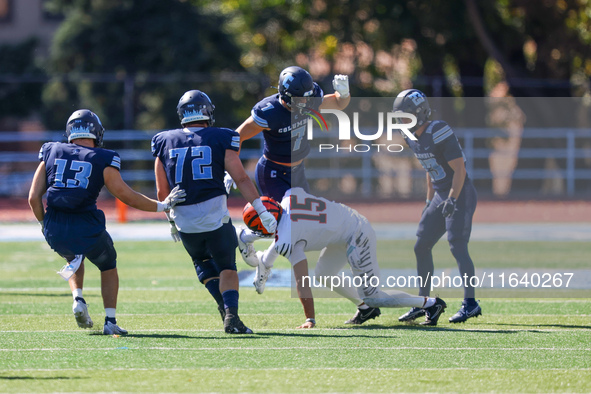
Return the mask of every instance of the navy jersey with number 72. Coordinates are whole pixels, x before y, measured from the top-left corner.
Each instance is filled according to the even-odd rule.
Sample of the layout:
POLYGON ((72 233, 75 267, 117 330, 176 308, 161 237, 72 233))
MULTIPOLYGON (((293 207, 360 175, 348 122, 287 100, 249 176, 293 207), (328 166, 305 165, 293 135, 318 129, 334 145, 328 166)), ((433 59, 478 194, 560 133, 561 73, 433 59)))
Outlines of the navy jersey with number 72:
POLYGON ((227 193, 224 186, 225 156, 226 150, 230 149, 235 151, 239 151, 239 134, 231 129, 214 127, 201 128, 197 127, 187 128, 164 131, 154 136, 152 140, 152 153, 154 157, 158 157, 164 166, 168 182, 171 189, 178 185, 187 192, 186 201, 178 205, 191 205, 202 202, 227 193))

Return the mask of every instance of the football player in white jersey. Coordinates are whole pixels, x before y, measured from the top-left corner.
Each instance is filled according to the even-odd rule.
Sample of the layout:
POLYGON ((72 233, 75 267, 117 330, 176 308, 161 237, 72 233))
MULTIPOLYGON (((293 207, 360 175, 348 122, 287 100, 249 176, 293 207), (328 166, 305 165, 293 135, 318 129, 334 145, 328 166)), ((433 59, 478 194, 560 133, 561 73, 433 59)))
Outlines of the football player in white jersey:
POLYGON ((363 278, 361 286, 355 286, 356 282, 342 281, 332 288, 335 292, 353 302, 358 309, 354 317, 344 323, 349 324, 361 324, 380 315, 380 307, 404 307, 413 306, 425 309, 428 318, 424 325, 435 325, 446 306, 445 302, 438 298, 414 296, 403 292, 390 294, 381 290, 375 277, 379 278, 380 271, 377 259, 376 244, 376 235, 369 221, 355 210, 345 205, 312 195, 299 188, 292 188, 287 191, 281 202, 283 211, 277 227, 275 240, 267 250, 256 252, 259 261, 254 284, 258 293, 262 293, 275 259, 281 254, 291 262, 296 280, 297 290, 307 321, 298 328, 312 328, 316 324, 313 298, 306 254, 307 251, 321 251, 314 273, 314 279, 321 283, 326 283, 326 278, 337 276, 348 261, 354 277, 363 278))

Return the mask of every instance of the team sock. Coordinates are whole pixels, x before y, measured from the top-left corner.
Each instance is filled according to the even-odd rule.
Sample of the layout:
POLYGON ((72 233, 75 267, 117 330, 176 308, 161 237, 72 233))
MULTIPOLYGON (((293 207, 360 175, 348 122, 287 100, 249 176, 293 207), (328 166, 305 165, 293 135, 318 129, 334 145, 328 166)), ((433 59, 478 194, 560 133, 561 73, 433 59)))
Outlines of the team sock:
POLYGON ((466 298, 465 297, 464 302, 468 307, 472 307, 477 305, 475 298, 466 298))
POLYGON ((83 298, 82 293, 82 289, 76 289, 72 291, 72 293, 74 300, 77 298, 83 298))
POLYGON ((205 285, 205 286, 210 293, 211 295, 219 306, 224 306, 224 300, 222 295, 219 289, 219 279, 210 279, 205 285))
POLYGON ((226 291, 222 293, 224 305, 225 310, 226 308, 226 313, 233 315, 237 314, 239 295, 239 294, 237 290, 226 290, 226 291))
POLYGON ((436 298, 430 297, 425 297, 425 302, 422 308, 425 309, 430 307, 436 304, 436 298))
POLYGON ((105 313, 107 318, 110 318, 115 319, 116 315, 116 308, 105 308, 105 313))

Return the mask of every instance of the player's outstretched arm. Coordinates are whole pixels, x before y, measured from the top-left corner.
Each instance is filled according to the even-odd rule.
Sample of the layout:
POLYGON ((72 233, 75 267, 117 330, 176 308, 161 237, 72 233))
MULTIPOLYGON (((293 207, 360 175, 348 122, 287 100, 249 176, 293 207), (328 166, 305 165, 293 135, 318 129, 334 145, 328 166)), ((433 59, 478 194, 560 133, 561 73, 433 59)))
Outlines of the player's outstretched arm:
POLYGON ((296 282, 297 292, 303 307, 306 318, 306 322, 297 328, 313 328, 315 325, 315 316, 314 301, 311 289, 311 285, 310 281, 313 280, 309 275, 307 259, 304 259, 293 266, 294 275, 296 282))
POLYGON ((177 188, 173 189, 163 202, 160 202, 149 198, 144 195, 133 190, 124 182, 118 170, 113 167, 106 167, 103 173, 106 187, 114 196, 124 203, 134 208, 151 212, 161 212, 169 209, 179 203, 185 201, 185 192, 177 188))
POLYGON ((329 94, 324 96, 320 109, 332 109, 343 110, 349 105, 351 98, 349 90, 349 83, 347 75, 335 75, 333 81, 333 87, 335 90, 335 94, 329 94))
POLYGON ((255 122, 252 116, 249 116, 236 130, 240 136, 240 145, 244 141, 249 139, 253 137, 266 129, 262 127, 255 122))
POLYGON ((30 206, 37 220, 42 223, 44 216, 44 209, 43 204, 42 197, 45 193, 47 189, 46 180, 46 174, 45 176, 46 169, 45 162, 41 162, 37 168, 31 186, 29 193, 28 200, 30 206))

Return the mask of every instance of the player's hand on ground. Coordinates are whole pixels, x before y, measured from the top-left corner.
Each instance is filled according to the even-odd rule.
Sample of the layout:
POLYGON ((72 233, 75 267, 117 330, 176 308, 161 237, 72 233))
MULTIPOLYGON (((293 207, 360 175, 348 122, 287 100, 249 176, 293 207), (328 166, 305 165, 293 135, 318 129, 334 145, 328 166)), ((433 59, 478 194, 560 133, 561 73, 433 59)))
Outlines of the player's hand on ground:
POLYGON ((277 222, 275 218, 272 214, 267 211, 260 213, 259 217, 263 226, 264 226, 268 233, 272 234, 276 232, 277 222))
POLYGON ((302 329, 313 328, 315 327, 315 323, 310 321, 306 321, 305 323, 297 327, 298 329, 302 329))
POLYGON ((176 205, 185 201, 186 193, 184 189, 179 189, 181 188, 178 184, 170 193, 165 199, 163 202, 166 206, 165 211, 169 210, 176 205))
POLYGON ((237 186, 233 179, 227 171, 226 170, 224 180, 224 184, 227 194, 229 194, 232 187, 236 190, 237 186))
POLYGON ((442 215, 446 218, 448 218, 452 216, 455 210, 456 203, 456 199, 452 197, 448 197, 446 200, 439 204, 437 208, 441 208, 442 210, 442 215))
POLYGON ((172 221, 169 221, 170 226, 170 230, 171 236, 173 240, 175 243, 181 241, 180 235, 176 226, 175 222, 171 220, 172 221))
POLYGON ((350 93, 349 88, 349 83, 348 76, 339 74, 334 76, 333 82, 333 87, 335 91, 339 93, 339 94, 342 98, 346 98, 348 97, 350 93))

